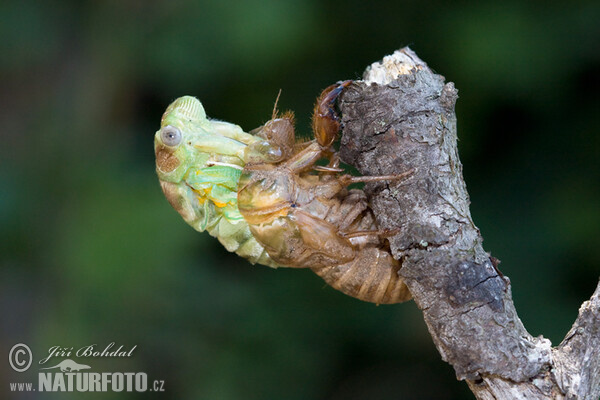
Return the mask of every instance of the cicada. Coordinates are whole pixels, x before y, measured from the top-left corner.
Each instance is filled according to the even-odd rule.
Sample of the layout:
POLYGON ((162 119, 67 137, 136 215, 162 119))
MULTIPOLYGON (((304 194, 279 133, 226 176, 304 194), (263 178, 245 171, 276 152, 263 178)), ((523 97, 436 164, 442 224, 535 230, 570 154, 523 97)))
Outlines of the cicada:
POLYGON ((398 273, 401 266, 392 256, 384 238, 389 233, 378 228, 364 191, 347 188, 351 183, 403 179, 411 173, 391 176, 357 177, 345 174, 333 145, 340 128, 340 122, 334 107, 336 99, 352 81, 345 81, 326 88, 317 99, 312 120, 314 140, 307 142, 296 141, 293 112, 287 112, 280 115, 275 107, 271 119, 262 126, 248 133, 232 123, 208 119, 200 101, 190 96, 177 98, 162 115, 161 127, 155 134, 156 169, 162 189, 169 202, 192 227, 201 232, 206 230, 226 247, 249 261, 273 267, 310 268, 331 286, 352 297, 379 304, 399 303, 412 297, 398 273), (326 165, 318 164, 325 159, 326 165))

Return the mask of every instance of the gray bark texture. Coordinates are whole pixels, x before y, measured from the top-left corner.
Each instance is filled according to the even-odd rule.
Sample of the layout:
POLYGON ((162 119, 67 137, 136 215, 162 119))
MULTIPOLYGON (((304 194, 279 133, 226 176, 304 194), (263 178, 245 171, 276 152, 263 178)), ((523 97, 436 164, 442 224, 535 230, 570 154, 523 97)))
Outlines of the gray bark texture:
POLYGON ((600 284, 591 298, 582 305, 572 329, 560 345, 554 348, 547 338, 531 336, 520 321, 512 301, 510 280, 497 269, 498 261, 483 250, 481 234, 470 217, 469 200, 458 155, 455 107, 457 92, 452 82, 445 83, 443 77, 434 73, 407 47, 368 67, 362 81, 356 81, 344 91, 339 103, 343 126, 340 152, 342 160, 357 167, 363 175, 386 175, 414 171, 409 178, 399 183, 376 183, 365 186, 380 228, 399 231, 390 240, 392 254, 403 263, 400 272, 423 315, 432 338, 443 359, 454 367, 458 380, 465 380, 477 399, 576 399, 597 400, 600 395, 600 284))

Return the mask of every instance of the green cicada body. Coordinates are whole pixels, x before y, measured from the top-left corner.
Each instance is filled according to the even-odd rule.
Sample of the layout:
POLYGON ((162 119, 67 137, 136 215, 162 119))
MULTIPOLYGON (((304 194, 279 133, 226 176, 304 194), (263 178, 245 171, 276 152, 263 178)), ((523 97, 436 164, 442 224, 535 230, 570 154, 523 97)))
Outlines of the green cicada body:
POLYGON ((237 208, 237 185, 244 166, 244 159, 251 148, 269 145, 263 140, 244 132, 239 126, 225 122, 208 120, 201 103, 193 97, 187 96, 178 99, 169 106, 163 115, 160 129, 155 136, 156 169, 163 192, 170 203, 189 225, 201 232, 206 231, 220 241, 228 251, 234 252, 252 262, 273 267, 277 266, 250 232, 249 227, 237 208))

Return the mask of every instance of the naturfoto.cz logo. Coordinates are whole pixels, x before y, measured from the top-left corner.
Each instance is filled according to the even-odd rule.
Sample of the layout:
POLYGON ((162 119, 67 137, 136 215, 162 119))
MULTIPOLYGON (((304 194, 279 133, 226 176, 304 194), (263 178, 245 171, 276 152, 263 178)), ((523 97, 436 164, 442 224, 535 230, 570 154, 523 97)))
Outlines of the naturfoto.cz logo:
MULTIPOLYGON (((90 365, 77 362, 68 358, 61 361, 55 360, 56 364, 50 362, 51 366, 39 368, 37 386, 32 382, 13 382, 9 383, 11 391, 30 392, 38 391, 43 392, 129 392, 164 391, 164 380, 154 380, 149 387, 147 374, 143 372, 101 372, 87 371, 93 369, 90 365)), ((114 342, 101 349, 95 344, 82 347, 78 349, 56 346, 49 348, 47 356, 39 360, 38 365, 44 365, 51 359, 64 357, 85 358, 97 358, 130 357, 137 346, 127 349, 122 346, 116 347, 114 342)), ((9 364, 14 371, 21 373, 26 371, 31 367, 33 360, 33 353, 27 344, 20 343, 13 346, 9 353, 9 364)))

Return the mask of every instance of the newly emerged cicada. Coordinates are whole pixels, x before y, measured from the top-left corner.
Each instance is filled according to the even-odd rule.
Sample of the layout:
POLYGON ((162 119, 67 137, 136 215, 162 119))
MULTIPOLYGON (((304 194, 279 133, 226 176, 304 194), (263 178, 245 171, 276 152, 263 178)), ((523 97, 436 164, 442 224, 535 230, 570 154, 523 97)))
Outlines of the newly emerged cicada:
POLYGON ((364 192, 358 189, 346 189, 349 184, 360 182, 403 179, 408 174, 376 177, 356 177, 345 174, 339 167, 339 159, 332 145, 341 127, 333 106, 338 96, 352 81, 346 81, 326 88, 317 100, 313 117, 314 140, 306 143, 296 142, 293 112, 278 115, 275 109, 271 120, 249 133, 244 132, 238 125, 208 119, 200 102, 191 96, 180 97, 168 107, 162 118, 161 128, 155 135, 156 166, 162 189, 171 204, 189 224, 199 231, 207 230, 211 235, 217 237, 225 247, 250 261, 274 267, 310 268, 330 285, 346 294, 359 299, 380 304, 404 302, 412 297, 398 274, 401 264, 391 256, 384 239, 385 233, 378 228, 364 192), (329 160, 325 167, 316 163, 323 159, 329 160))

